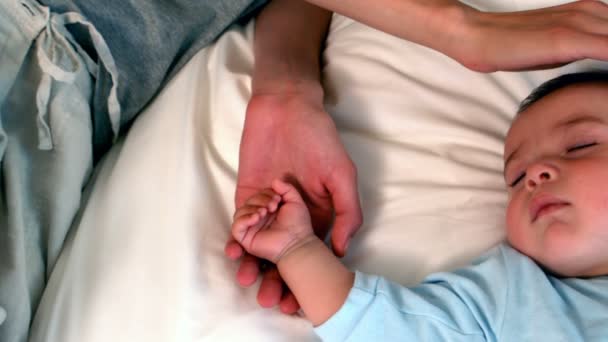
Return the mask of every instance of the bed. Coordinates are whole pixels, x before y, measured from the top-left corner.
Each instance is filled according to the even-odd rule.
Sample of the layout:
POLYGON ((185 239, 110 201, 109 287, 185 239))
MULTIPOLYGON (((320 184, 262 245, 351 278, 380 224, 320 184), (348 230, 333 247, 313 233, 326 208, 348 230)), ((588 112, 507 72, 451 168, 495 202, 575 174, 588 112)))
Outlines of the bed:
MULTIPOLYGON (((284 316, 276 309, 263 309, 256 304, 257 284, 248 289, 240 288, 235 281, 237 264, 224 257, 223 250, 230 229, 241 130, 251 85, 253 24, 234 28, 190 61, 137 120, 130 131, 106 156, 86 192, 88 201, 77 219, 43 297, 32 328, 31 341, 317 341, 310 324, 298 316, 284 316)), ((326 90, 326 108, 336 122, 343 142, 359 170, 359 186, 365 221, 343 261, 353 269, 379 274, 406 285, 414 284, 431 272, 462 266, 503 239, 503 212, 506 201, 502 175, 502 140, 519 103, 537 84, 556 75, 600 64, 586 60, 557 69, 533 72, 480 74, 470 71, 435 51, 384 34, 342 16, 333 16, 324 57, 323 77, 326 90)), ((483 10, 520 10, 567 2, 555 0, 477 0, 468 2, 483 10)))

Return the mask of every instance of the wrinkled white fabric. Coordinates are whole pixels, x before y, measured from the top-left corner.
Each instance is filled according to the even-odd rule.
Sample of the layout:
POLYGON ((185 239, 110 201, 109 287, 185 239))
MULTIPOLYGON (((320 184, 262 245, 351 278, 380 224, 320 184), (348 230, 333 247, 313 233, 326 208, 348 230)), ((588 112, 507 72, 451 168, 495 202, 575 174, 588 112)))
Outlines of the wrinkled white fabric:
MULTIPOLYGON (((310 324, 300 317, 285 317, 276 310, 261 309, 256 303, 257 285, 249 289, 239 289, 234 277, 237 266, 222 255, 232 218, 239 143, 250 86, 253 63, 253 25, 245 31, 231 30, 212 46, 201 52, 187 65, 137 121, 125 141, 118 144, 104 162, 75 234, 71 237, 54 272, 35 321, 33 341, 317 341, 310 324)), ((502 141, 517 105, 535 85, 562 72, 578 69, 582 64, 541 72, 480 74, 469 71, 437 52, 394 38, 339 16, 334 16, 324 56, 323 78, 326 86, 326 107, 335 120, 345 146, 357 166, 365 221, 344 260, 351 268, 382 275, 403 284, 414 284, 430 272, 459 267, 503 238, 503 212, 506 199, 502 176, 502 141)), ((510 1, 516 10, 525 0, 510 1)))

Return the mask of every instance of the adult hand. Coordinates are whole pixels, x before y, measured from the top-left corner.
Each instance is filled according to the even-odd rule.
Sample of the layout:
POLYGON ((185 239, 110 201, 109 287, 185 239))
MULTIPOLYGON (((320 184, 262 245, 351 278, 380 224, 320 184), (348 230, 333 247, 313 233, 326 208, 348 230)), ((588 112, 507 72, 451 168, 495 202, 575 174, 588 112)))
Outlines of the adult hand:
POLYGON ((598 0, 581 0, 557 6, 534 10, 506 13, 481 12, 457 0, 351 0, 347 1, 335 0, 305 0, 319 6, 352 18, 377 29, 396 36, 428 47, 443 53, 471 69, 483 72, 491 72, 499 70, 525 70, 552 67, 587 58, 608 60, 608 5, 598 0))
MULTIPOLYGON (((344 256, 350 239, 362 222, 362 216, 357 189, 356 170, 339 139, 335 125, 323 108, 323 92, 319 83, 297 84, 286 92, 284 86, 280 92, 254 94, 249 103, 241 142, 239 168, 235 201, 236 207, 242 206, 247 198, 264 188, 268 188, 274 178, 284 179, 298 188, 309 208, 315 233, 323 240, 333 220, 331 240, 333 250, 339 256, 344 256)), ((282 282, 275 268, 265 271, 258 295, 258 302, 265 307, 271 307, 279 303, 282 312, 293 313, 300 307, 287 289, 284 294, 282 282)), ((233 259, 242 257, 236 280, 243 286, 249 286, 256 281, 259 270, 259 259, 245 253, 236 241, 232 240, 227 243, 225 251, 227 256, 233 259)))
POLYGON ((596 0, 582 0, 558 6, 526 11, 506 13, 496 13, 482 12, 470 9, 465 11, 463 31, 453 35, 444 47, 437 48, 471 69, 483 72, 491 72, 501 70, 524 70, 550 68, 587 58, 603 60, 608 60, 608 5, 596 0))

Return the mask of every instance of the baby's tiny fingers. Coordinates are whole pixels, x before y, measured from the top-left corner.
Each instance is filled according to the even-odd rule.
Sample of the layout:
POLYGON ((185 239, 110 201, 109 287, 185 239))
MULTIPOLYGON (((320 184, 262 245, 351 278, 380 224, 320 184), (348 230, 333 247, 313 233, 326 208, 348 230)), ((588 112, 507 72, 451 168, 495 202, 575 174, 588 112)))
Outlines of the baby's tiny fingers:
POLYGON ((251 205, 267 207, 268 203, 272 201, 274 196, 276 194, 273 190, 268 188, 269 189, 264 189, 260 191, 256 194, 248 199, 244 204, 251 205))
POLYGON ((248 236, 252 239, 261 229, 265 227, 266 223, 268 220, 267 212, 265 208, 262 208, 261 211, 263 211, 263 214, 259 212, 254 215, 258 218, 254 222, 250 224, 247 234, 249 234, 248 236))
POLYGON ((246 205, 236 210, 233 216, 233 220, 236 220, 243 216, 249 215, 253 213, 258 212, 260 208, 262 208, 265 206, 246 205))
POLYGON ((280 195, 275 193, 270 201, 267 206, 268 209, 270 213, 274 213, 278 208, 281 201, 281 197, 280 195))
POLYGON ((276 179, 272 181, 272 186, 276 193, 280 195, 283 201, 286 202, 303 203, 303 200, 297 189, 291 184, 280 179, 276 179))
POLYGON ((264 222, 262 229, 266 229, 270 227, 273 224, 277 217, 278 216, 277 213, 273 213, 269 215, 263 220, 264 222))
POLYGON ((235 240, 240 243, 243 243, 247 233, 250 228, 260 222, 261 216, 257 211, 252 213, 241 216, 234 221, 232 225, 232 234, 235 240))

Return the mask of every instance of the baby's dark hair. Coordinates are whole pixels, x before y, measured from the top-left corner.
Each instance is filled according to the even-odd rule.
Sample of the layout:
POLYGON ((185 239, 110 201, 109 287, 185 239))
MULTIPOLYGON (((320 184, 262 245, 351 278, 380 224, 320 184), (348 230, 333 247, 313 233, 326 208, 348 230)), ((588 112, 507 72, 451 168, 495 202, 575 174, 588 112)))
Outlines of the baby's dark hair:
POLYGON ((533 104, 549 94, 555 91, 572 85, 586 83, 599 82, 608 83, 608 70, 591 70, 589 71, 566 74, 557 77, 545 82, 538 87, 520 103, 518 114, 530 107, 533 104))

